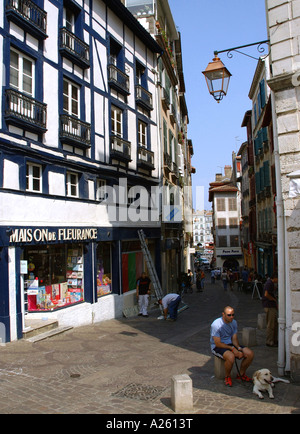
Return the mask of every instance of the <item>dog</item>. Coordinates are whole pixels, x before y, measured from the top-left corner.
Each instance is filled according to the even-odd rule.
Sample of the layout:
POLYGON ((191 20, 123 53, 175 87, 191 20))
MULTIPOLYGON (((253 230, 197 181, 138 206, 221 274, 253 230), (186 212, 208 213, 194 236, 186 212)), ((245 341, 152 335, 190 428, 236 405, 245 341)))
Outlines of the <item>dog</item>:
POLYGON ((269 398, 274 399, 273 391, 272 388, 274 387, 274 383, 278 382, 291 383, 287 380, 272 376, 270 370, 266 369, 262 369, 257 371, 253 374, 253 393, 257 395, 260 399, 264 398, 261 392, 263 391, 267 391, 269 395, 269 398))

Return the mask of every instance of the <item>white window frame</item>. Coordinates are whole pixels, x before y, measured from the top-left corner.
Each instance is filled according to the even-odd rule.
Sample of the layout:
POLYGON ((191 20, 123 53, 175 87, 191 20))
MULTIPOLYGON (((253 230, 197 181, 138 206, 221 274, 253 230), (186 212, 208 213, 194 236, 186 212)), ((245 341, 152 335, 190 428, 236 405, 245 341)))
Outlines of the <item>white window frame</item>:
POLYGON ((111 131, 112 135, 119 137, 123 137, 123 111, 119 108, 115 106, 111 105, 111 131))
POLYGON ((26 168, 26 191, 38 193, 42 193, 42 166, 34 163, 27 163, 26 168), (37 170, 38 168, 38 176, 34 173, 36 168, 37 170), (35 188, 35 184, 37 180, 38 182, 38 188, 35 188))
POLYGON ((96 192, 96 200, 101 202, 106 199, 105 186, 106 188, 106 180, 101 179, 97 179, 96 192))
POLYGON ((27 56, 15 49, 11 47, 10 54, 15 53, 18 57, 18 63, 17 67, 13 66, 10 57, 10 87, 19 91, 34 98, 35 92, 35 63, 33 59, 27 56), (24 78, 29 78, 31 85, 31 92, 26 91, 24 84, 24 78), (31 76, 26 73, 24 65, 26 61, 31 63, 31 76), (17 79, 17 84, 11 82, 12 74, 11 75, 13 69, 16 73, 17 79))
POLYGON ((67 197, 79 197, 79 177, 77 173, 73 172, 67 172, 66 179, 66 183, 67 197))
POLYGON ((63 14, 63 26, 67 28, 70 32, 75 33, 75 17, 74 13, 72 13, 71 9, 64 7, 63 14), (69 20, 67 17, 67 11, 69 14, 69 20))
POLYGON ((147 131, 148 127, 146 123, 142 121, 139 120, 138 123, 138 143, 140 147, 148 148, 147 147, 147 131))
POLYGON ((67 98, 67 108, 66 108, 63 103, 63 109, 64 113, 76 117, 76 118, 80 118, 80 87, 73 82, 69 80, 64 77, 63 80, 63 98, 65 103, 65 98, 67 98), (77 114, 73 109, 73 101, 76 101, 77 107, 77 114), (64 83, 66 83, 68 87, 67 88, 67 93, 65 93, 64 87, 64 83), (76 90, 76 98, 73 97, 73 89, 76 90))

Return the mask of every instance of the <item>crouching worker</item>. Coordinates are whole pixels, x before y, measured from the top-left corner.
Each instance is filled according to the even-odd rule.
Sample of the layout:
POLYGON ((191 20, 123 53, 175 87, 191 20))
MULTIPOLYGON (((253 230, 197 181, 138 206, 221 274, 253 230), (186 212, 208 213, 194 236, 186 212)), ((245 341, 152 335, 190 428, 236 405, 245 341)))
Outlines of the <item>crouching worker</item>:
POLYGON ((240 371, 236 378, 247 382, 252 380, 245 374, 253 359, 254 355, 252 350, 246 347, 240 346, 237 337, 237 323, 234 319, 234 309, 229 306, 225 307, 221 317, 215 320, 211 325, 211 334, 210 338, 211 350, 214 355, 225 360, 225 385, 232 387, 231 371, 236 358, 242 360, 240 367, 240 371))
POLYGON ((178 308, 181 298, 178 294, 169 293, 161 299, 158 300, 158 303, 163 306, 163 311, 164 319, 167 319, 171 321, 176 321, 177 318, 178 308), (169 319, 168 317, 169 314, 169 319))

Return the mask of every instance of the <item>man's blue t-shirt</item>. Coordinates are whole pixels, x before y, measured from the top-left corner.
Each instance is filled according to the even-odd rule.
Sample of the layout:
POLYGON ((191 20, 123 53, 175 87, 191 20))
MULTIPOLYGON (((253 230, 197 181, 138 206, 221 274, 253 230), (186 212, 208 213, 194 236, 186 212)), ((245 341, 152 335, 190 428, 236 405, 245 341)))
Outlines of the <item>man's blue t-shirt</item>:
POLYGON ((218 337, 220 338, 222 343, 228 344, 232 343, 232 336, 237 333, 237 324, 236 320, 233 320, 232 323, 228 323, 228 324, 224 322, 222 317, 221 317, 217 319, 211 324, 211 330, 210 339, 211 349, 215 349, 215 343, 213 337, 218 337))

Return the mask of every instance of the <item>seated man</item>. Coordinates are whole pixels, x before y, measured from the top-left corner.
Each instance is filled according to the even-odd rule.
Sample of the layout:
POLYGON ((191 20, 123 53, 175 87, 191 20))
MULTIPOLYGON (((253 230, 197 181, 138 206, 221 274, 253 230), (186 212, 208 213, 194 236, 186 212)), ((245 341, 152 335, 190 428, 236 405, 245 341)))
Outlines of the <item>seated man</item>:
POLYGON ((163 309, 164 319, 168 319, 171 321, 176 321, 177 317, 178 307, 181 300, 181 297, 177 294, 169 293, 161 299, 158 300, 158 303, 162 305, 163 309), (169 318, 167 318, 167 317, 169 313, 169 318))
POLYGON ((211 334, 210 341, 212 353, 216 356, 225 360, 225 384, 232 387, 231 371, 236 358, 243 359, 240 368, 240 377, 238 374, 237 378, 246 381, 252 381, 245 373, 253 360, 254 354, 252 350, 246 347, 240 346, 237 337, 237 323, 234 319, 234 309, 229 306, 225 307, 221 317, 215 320, 211 325, 211 334))

